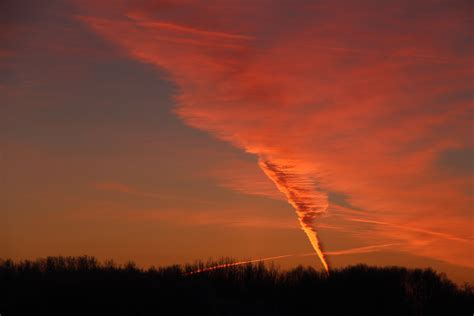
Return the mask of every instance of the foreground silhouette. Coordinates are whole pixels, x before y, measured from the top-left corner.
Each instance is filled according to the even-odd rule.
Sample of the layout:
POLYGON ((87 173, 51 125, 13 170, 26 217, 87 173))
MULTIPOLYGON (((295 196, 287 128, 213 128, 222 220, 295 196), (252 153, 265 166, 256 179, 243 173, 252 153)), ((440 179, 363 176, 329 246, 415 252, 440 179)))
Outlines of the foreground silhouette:
POLYGON ((139 269, 132 263, 121 266, 109 261, 101 264, 93 257, 84 256, 80 257, 51 257, 34 261, 13 262, 9 260, 0 260, 0 314, 5 316, 16 315, 214 315, 297 315, 301 313, 316 315, 472 315, 474 308, 474 290, 470 285, 457 286, 443 275, 429 269, 409 269, 398 267, 373 267, 358 265, 332 271, 330 275, 311 268, 299 267, 289 271, 280 271, 272 266, 266 266, 262 263, 235 266, 198 273, 191 272, 220 264, 233 262, 229 259, 183 266, 176 265, 162 268, 139 269))

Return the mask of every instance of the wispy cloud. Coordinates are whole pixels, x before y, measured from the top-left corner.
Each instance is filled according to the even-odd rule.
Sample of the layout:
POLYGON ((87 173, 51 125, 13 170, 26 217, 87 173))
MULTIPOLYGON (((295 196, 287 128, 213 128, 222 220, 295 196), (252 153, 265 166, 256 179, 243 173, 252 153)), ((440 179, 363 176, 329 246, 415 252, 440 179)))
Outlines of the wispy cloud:
POLYGON ((297 221, 293 222, 269 216, 262 216, 240 209, 226 209, 209 207, 204 211, 193 211, 183 208, 172 208, 168 207, 158 208, 132 208, 116 203, 111 202, 91 205, 86 208, 76 209, 67 216, 77 220, 83 220, 88 221, 92 219, 102 221, 125 221, 167 223, 168 225, 191 226, 205 226, 209 225, 225 227, 237 229, 251 229, 294 230, 298 229, 297 221))
POLYGON ((205 200, 188 197, 184 197, 181 195, 173 195, 158 193, 153 192, 143 191, 131 186, 118 182, 98 182, 93 184, 93 187, 99 190, 103 191, 107 191, 126 194, 137 197, 146 198, 150 198, 166 200, 174 200, 176 201, 185 199, 189 201, 205 204, 212 205, 216 205, 211 201, 205 200))
POLYGON ((215 169, 210 171, 212 179, 217 182, 219 186, 250 195, 256 195, 278 200, 285 200, 281 193, 275 190, 275 186, 270 179, 267 178, 264 172, 260 169, 256 163, 252 162, 241 161, 233 159, 229 159, 225 165, 215 167, 215 169))
MULTIPOLYGON (((378 6, 372 1, 362 1, 342 7, 328 2, 309 10, 310 1, 301 1, 304 5, 292 7, 299 20, 288 20, 285 14, 275 14, 288 8, 275 4, 273 16, 259 1, 230 10, 217 6, 211 15, 201 16, 207 7, 191 0, 191 7, 177 5, 165 21, 160 12, 146 21, 130 19, 130 12, 140 12, 139 8, 125 8, 114 16, 92 17, 85 12, 83 20, 94 30, 123 49, 133 58, 166 70, 179 89, 175 111, 188 125, 207 131, 260 158, 262 167, 296 210, 304 228, 315 232, 311 222, 326 211, 327 192, 343 192, 351 206, 374 215, 371 219, 354 216, 345 219, 357 225, 377 225, 368 232, 373 236, 395 236, 407 243, 416 244, 415 234, 429 235, 433 240, 424 240, 423 254, 434 258, 472 266, 467 259, 473 242, 460 236, 472 229, 472 172, 449 174, 440 169, 437 158, 447 150, 472 148, 472 102, 471 95, 473 42, 468 8, 447 3, 401 1, 394 5, 378 6)), ((412 252, 420 252, 420 246, 403 248, 412 252)))

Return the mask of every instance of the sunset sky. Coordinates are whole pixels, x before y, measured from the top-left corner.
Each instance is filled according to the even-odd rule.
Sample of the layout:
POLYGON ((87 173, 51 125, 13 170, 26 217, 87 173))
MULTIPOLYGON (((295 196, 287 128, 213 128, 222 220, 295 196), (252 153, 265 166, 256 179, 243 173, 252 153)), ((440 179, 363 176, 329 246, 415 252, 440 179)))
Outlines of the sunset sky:
POLYGON ((90 255, 119 262, 133 260, 142 266, 175 264, 226 256, 242 260, 291 255, 274 261, 285 269, 300 264, 324 268, 315 251, 319 246, 331 269, 355 263, 436 268, 455 280, 474 282, 473 228, 474 168, 473 88, 474 84, 474 1, 409 0, 386 1, 248 0, 101 0, 0 1, 0 258, 29 259, 51 255, 90 255))

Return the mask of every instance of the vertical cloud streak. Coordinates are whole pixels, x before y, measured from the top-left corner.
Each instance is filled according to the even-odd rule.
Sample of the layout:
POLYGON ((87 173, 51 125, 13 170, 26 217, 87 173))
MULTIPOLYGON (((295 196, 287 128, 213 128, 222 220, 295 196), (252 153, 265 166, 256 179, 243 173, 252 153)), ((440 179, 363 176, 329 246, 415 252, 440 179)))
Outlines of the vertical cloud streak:
POLYGON ((303 175, 298 175, 291 166, 279 165, 272 161, 260 158, 259 165, 264 172, 276 185, 280 192, 284 194, 289 202, 295 209, 302 229, 305 233, 318 256, 325 270, 329 273, 329 267, 320 244, 316 230, 313 225, 315 220, 323 213, 325 212, 328 206, 327 196, 322 192, 316 191, 314 183, 303 175))

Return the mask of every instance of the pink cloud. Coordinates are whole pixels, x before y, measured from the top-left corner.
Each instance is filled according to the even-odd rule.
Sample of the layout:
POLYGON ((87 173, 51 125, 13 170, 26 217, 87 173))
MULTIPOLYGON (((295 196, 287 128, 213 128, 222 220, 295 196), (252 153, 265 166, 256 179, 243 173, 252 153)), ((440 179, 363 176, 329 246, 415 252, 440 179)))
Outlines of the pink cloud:
MULTIPOLYGON (((461 7, 427 1, 404 1, 380 7, 368 1, 340 6, 328 1, 317 7, 303 1, 308 6, 275 5, 273 17, 268 16, 268 9, 259 2, 232 12, 218 6, 212 8, 214 14, 198 16, 204 6, 191 1, 190 5, 200 9, 193 13, 188 6, 174 5, 171 13, 157 10, 147 16, 137 7, 124 8, 120 15, 98 17, 85 13, 81 20, 134 58, 166 70, 179 89, 175 112, 189 125, 209 132, 258 157, 262 168, 296 210, 303 228, 313 242, 314 222, 332 208, 327 198, 330 192, 344 192, 350 204, 373 217, 360 220, 360 224, 374 224, 378 229, 368 228, 372 238, 396 238, 411 244, 409 251, 454 263, 472 266, 472 240, 464 238, 471 229, 472 215, 472 174, 450 175, 442 172, 435 160, 447 149, 472 147, 472 101, 469 97, 473 77, 471 55, 473 48, 468 17, 461 7), (289 9, 300 19, 288 21, 276 12, 289 9)), ((246 192, 253 184, 238 184, 246 181, 236 177, 226 185, 246 192)), ((346 222, 357 217, 345 217, 346 222)))

